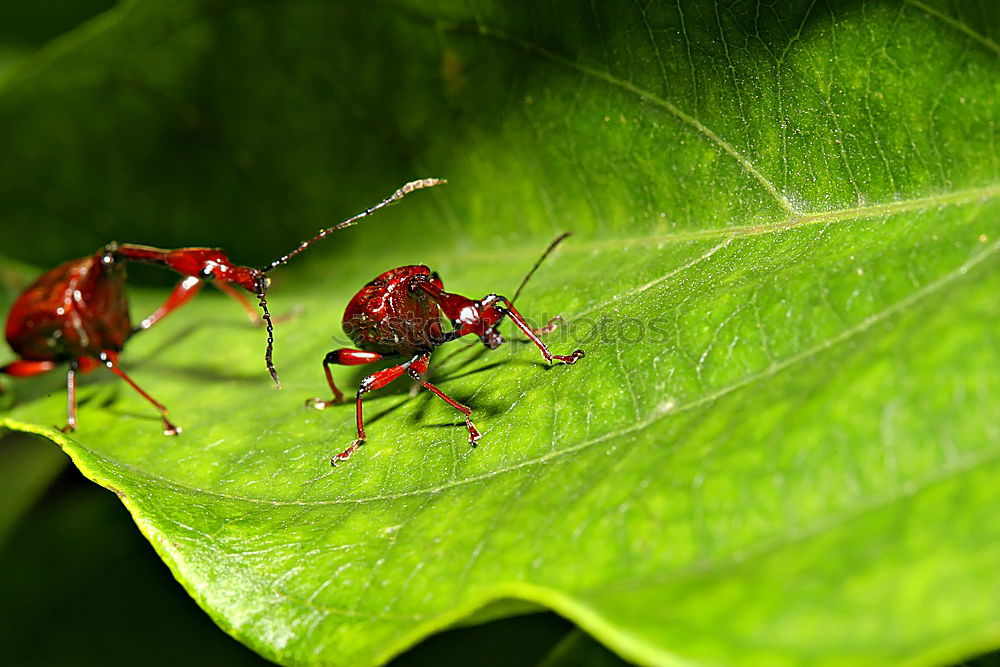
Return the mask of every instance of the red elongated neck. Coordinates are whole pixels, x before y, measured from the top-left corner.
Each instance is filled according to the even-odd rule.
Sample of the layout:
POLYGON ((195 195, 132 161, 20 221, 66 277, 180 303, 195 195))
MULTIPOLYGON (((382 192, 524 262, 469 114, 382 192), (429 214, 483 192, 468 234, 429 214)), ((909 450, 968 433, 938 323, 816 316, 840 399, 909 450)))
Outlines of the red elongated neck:
POLYGON ((492 294, 485 297, 481 300, 473 300, 461 295, 444 291, 441 286, 425 278, 417 278, 411 284, 412 289, 423 291, 435 300, 444 315, 453 325, 455 335, 459 337, 471 334, 479 336, 488 347, 494 348, 503 342, 495 328, 508 312, 504 306, 509 302, 505 297, 492 294))
POLYGON ((225 252, 216 248, 184 248, 167 250, 146 246, 130 244, 113 244, 107 250, 119 258, 139 262, 155 264, 167 267, 184 276, 190 276, 205 280, 215 280, 223 283, 237 285, 252 293, 257 294, 260 280, 264 276, 263 272, 256 268, 240 266, 231 261, 225 252))

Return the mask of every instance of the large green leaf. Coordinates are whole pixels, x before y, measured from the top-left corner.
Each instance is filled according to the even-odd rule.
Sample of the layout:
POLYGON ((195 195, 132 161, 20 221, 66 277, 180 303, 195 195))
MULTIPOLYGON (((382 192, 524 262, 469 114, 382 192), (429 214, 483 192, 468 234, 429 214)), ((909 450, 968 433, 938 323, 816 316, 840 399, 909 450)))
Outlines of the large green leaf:
MULTIPOLYGON (((27 384, 3 424, 48 435, 94 480, 116 491, 176 576, 219 624, 266 656, 284 663, 378 663, 444 626, 524 611, 524 602, 557 610, 627 658, 642 663, 935 663, 1000 645, 1000 488, 1000 376, 999 314, 998 13, 994 3, 904 3, 420 3, 347 9, 319 3, 146 2, 118 9, 19 68, 1 90, 0 212, 7 253, 47 265, 113 238, 171 245, 218 243, 243 262, 262 262, 308 232, 365 206, 410 176, 447 176, 449 187, 419 194, 275 277, 273 308, 306 312, 280 327, 276 354, 285 389, 274 393, 261 367, 261 337, 222 296, 205 296, 130 345, 126 355, 135 378, 171 407, 185 434, 164 439, 147 405, 118 383, 86 387, 80 430, 70 438, 49 428, 64 417, 58 377, 27 384), (471 451, 459 418, 431 395, 409 396, 407 385, 370 396, 370 443, 347 465, 330 472, 328 459, 352 439, 352 407, 306 412, 301 399, 325 393, 320 363, 352 291, 381 271, 402 263, 426 261, 461 293, 509 292, 551 237, 567 228, 578 233, 541 269, 518 305, 537 320, 561 312, 570 322, 551 342, 558 352, 584 345, 589 355, 574 367, 544 368, 528 344, 438 359, 434 380, 474 411, 484 439, 471 451), (43 245, 11 231, 23 226, 54 240, 43 245)), ((352 387, 364 371, 343 369, 337 379, 352 387)), ((157 295, 139 294, 136 311, 153 308, 157 295)))
POLYGON ((0 548, 3 547, 11 530, 66 465, 65 458, 52 448, 42 446, 37 438, 19 433, 5 433, 0 433, 0 548))

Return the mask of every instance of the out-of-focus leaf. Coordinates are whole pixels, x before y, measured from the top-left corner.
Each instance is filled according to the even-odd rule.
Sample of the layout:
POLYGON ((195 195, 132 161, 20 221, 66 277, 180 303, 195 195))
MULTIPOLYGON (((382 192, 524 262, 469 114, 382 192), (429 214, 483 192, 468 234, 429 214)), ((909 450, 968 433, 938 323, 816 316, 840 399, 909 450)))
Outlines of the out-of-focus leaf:
POLYGON ((628 664, 584 632, 577 629, 565 637, 558 645, 554 647, 546 658, 539 663, 539 667, 623 667, 628 664))
POLYGON ((66 458, 59 450, 46 445, 38 438, 27 436, 23 434, 7 432, 0 434, 0 546, 2 546, 10 531, 21 517, 35 502, 66 464, 66 458))
POLYGON ((4 663, 24 667, 46 667, 120 664, 167 665, 238 665, 245 667, 266 663, 213 627, 185 596, 135 530, 132 523, 112 495, 95 488, 81 488, 62 478, 53 491, 29 512, 0 551, 0 582, 4 621, 0 626, 4 663))

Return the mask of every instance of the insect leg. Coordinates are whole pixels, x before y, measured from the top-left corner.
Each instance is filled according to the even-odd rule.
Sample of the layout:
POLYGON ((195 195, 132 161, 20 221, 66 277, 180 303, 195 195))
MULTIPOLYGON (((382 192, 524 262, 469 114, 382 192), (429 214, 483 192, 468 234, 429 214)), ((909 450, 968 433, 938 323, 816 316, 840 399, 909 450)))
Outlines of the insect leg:
MULTIPOLYGON (((30 377, 46 373, 52 370, 57 366, 57 362, 49 360, 18 360, 0 367, 0 373, 15 377, 30 377)), ((68 395, 67 422, 60 430, 66 432, 75 430, 76 422, 75 375, 77 367, 75 362, 71 363, 67 375, 67 391, 68 395)))
POLYGON ((553 355, 539 337, 538 333, 548 333, 545 330, 553 326, 553 321, 537 333, 525 321, 523 317, 514 307, 510 302, 504 299, 509 318, 539 349, 546 360, 551 364, 554 360, 569 364, 573 364, 585 355, 584 350, 576 350, 570 355, 553 355))
POLYGON ((101 360, 108 369, 125 381, 159 411, 164 424, 164 435, 175 435, 181 433, 181 428, 173 424, 167 417, 167 408, 136 384, 118 365, 118 360, 117 353, 112 351, 106 351, 101 354, 101 360))
POLYGON ((77 422, 76 415, 76 381, 75 377, 77 369, 76 362, 71 363, 67 372, 67 422, 65 426, 60 429, 63 433, 75 431, 77 422))
POLYGON ((363 417, 362 402, 363 395, 369 392, 386 386, 403 375, 414 361, 410 360, 403 364, 378 371, 362 380, 356 395, 356 408, 357 438, 349 447, 332 459, 332 463, 335 467, 338 461, 347 460, 366 440, 363 417))
POLYGON ((0 373, 8 375, 12 377, 30 377, 48 372, 52 370, 57 366, 57 362, 53 361, 17 360, 6 365, 0 368, 0 373))
MULTIPOLYGON (((183 279, 177 284, 163 304, 151 314, 142 320, 138 326, 134 328, 133 333, 148 329, 164 317, 183 305, 199 292, 204 283, 198 277, 188 276, 183 279)), ((247 304, 250 310, 255 310, 247 304)))
POLYGON ((427 389, 464 414, 469 432, 469 440, 471 445, 475 446, 481 435, 472 422, 470 417, 472 409, 456 401, 434 385, 424 380, 422 376, 427 370, 430 356, 425 354, 415 359, 408 370, 409 375, 427 389))
MULTIPOLYGON (((158 309, 142 320, 132 333, 145 330, 151 327, 164 317, 185 304, 201 290, 205 282, 195 276, 187 276, 177 284, 163 304, 158 309)), ((246 312, 251 321, 259 324, 262 320, 256 309, 242 293, 227 283, 216 282, 215 286, 239 303, 246 312)))
MULTIPOLYGON (((58 430, 64 433, 71 432, 76 430, 77 421, 76 376, 78 372, 86 373, 95 368, 96 362, 92 359, 85 356, 70 362, 67 374, 67 423, 58 430)), ((37 364, 42 370, 37 372, 45 372, 44 364, 55 364, 55 362, 23 362, 37 364)))
POLYGON ((256 324, 260 324, 262 319, 256 308, 246 297, 242 292, 238 290, 228 283, 216 281, 213 285, 238 302, 246 312, 250 320, 256 324))
POLYGON ((374 363, 397 355, 385 355, 377 353, 347 348, 341 348, 328 353, 323 361, 323 365, 327 381, 333 393, 333 398, 326 400, 311 398, 306 400, 306 406, 321 410, 333 404, 343 402, 343 394, 335 385, 330 368, 331 365, 343 365, 350 366, 374 363))

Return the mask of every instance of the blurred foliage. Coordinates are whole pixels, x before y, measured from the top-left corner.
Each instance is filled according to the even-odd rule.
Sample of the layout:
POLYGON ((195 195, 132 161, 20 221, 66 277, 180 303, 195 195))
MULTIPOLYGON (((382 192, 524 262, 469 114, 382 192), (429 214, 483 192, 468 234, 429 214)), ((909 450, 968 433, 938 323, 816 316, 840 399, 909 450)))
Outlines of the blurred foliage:
POLYGON ((65 466, 66 458, 55 448, 42 446, 40 439, 23 434, 6 432, 0 435, 0 546, 2 546, 8 534, 22 516, 44 492, 51 482, 65 466))
POLYGON ((29 0, 6 0, 0 7, 0 44, 19 47, 23 49, 36 49, 103 11, 112 8, 115 3, 109 0, 50 0, 43 5, 29 0))
POLYGON ((172 665, 269 664, 215 629, 183 593, 147 544, 137 536, 133 522, 112 494, 81 487, 75 475, 66 477, 45 499, 27 514, 6 545, 0 548, 0 588, 5 620, 0 626, 0 637, 5 663, 27 667, 38 665, 100 665, 115 664, 172 665))

